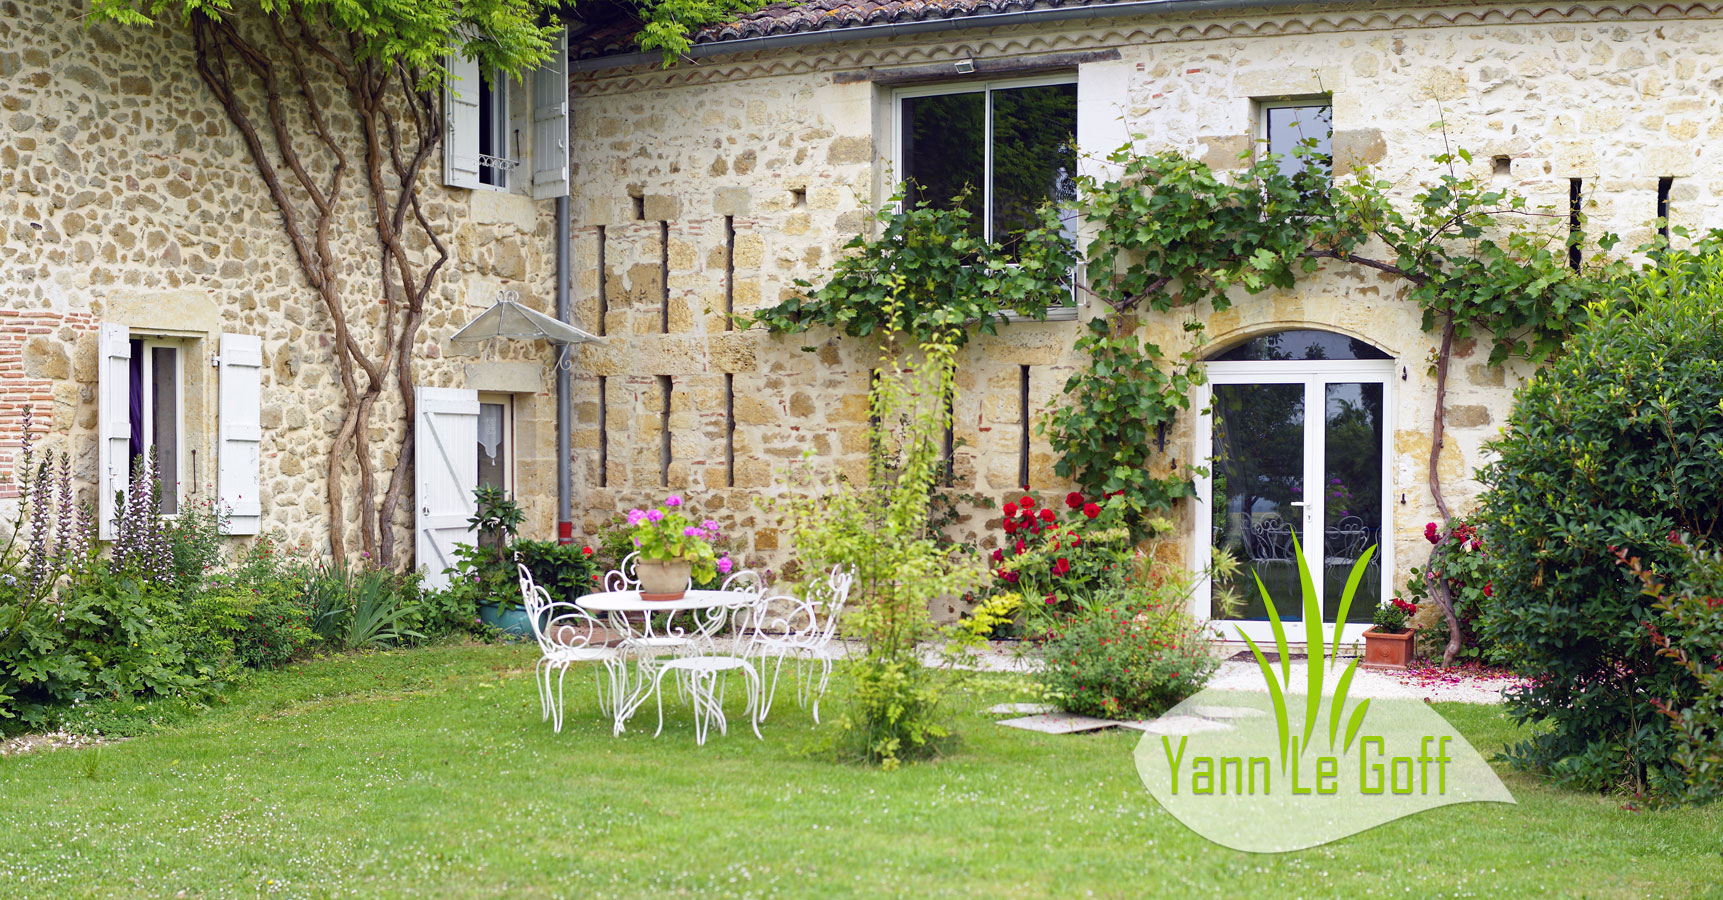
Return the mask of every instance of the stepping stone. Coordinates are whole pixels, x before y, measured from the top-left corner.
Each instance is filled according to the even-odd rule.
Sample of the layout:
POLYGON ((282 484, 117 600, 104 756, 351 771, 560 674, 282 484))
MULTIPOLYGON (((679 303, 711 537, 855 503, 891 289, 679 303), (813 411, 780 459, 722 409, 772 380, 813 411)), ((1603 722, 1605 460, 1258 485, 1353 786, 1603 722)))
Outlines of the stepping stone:
POLYGON ((1100 730, 1118 726, 1120 722, 1061 713, 1051 713, 1001 720, 997 724, 1048 734, 1066 734, 1100 730))
POLYGON ((1219 706, 1199 706, 1191 707, 1191 712, 1202 718, 1220 720, 1260 717, 1267 715, 1264 711, 1252 708, 1219 706))
POLYGON ((1206 732, 1231 730, 1232 726, 1200 717, 1180 715, 1171 715, 1152 720, 1129 721, 1116 723, 1123 727, 1158 735, 1175 736, 1188 735, 1206 732))
POLYGON ((996 705, 985 710, 987 714, 1002 715, 1033 715, 1051 713, 1056 711, 1056 707, 1049 704, 1031 703, 1005 703, 996 705))

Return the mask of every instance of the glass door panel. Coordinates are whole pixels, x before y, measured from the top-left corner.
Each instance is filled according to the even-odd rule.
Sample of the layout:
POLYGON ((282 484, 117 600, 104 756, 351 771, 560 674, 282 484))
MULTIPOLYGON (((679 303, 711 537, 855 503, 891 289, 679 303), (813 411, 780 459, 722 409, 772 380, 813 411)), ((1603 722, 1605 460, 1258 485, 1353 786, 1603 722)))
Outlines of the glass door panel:
POLYGON ((1307 546, 1304 535, 1306 416, 1306 384, 1301 382, 1277 384, 1214 384, 1213 396, 1211 537, 1215 555, 1229 554, 1241 563, 1237 577, 1229 584, 1216 581, 1209 616, 1221 619, 1263 620, 1268 616, 1252 575, 1261 579, 1281 616, 1300 607, 1301 596, 1293 546, 1294 535, 1307 546), (1224 609, 1221 599, 1228 590, 1242 602, 1233 610, 1224 609))
POLYGON ((1323 536, 1322 571, 1325 620, 1332 622, 1337 615, 1344 588, 1353 567, 1369 547, 1377 547, 1346 616, 1348 622, 1369 622, 1382 599, 1381 577, 1383 522, 1384 385, 1379 382, 1326 383, 1324 387, 1323 536))

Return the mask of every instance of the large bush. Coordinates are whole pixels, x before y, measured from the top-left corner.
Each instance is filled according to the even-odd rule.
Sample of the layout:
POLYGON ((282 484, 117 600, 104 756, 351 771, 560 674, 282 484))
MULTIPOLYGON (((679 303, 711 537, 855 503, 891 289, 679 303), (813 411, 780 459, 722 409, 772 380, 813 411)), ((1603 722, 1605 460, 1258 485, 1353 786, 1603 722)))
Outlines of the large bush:
POLYGON ((1717 534, 1723 510, 1723 254, 1710 242, 1697 254, 1678 253, 1622 285, 1617 302, 1591 308, 1588 326, 1569 343, 1565 354, 1521 389, 1506 434, 1492 446, 1497 459, 1481 473, 1488 487, 1480 512, 1489 536, 1489 599, 1479 620, 1480 634, 1504 663, 1532 679, 1532 686, 1509 699, 1514 716, 1543 726, 1508 752, 1517 764, 1547 772, 1561 783, 1599 789, 1617 785, 1678 791, 1683 772, 1671 761, 1679 740, 1652 700, 1693 694, 1693 676, 1659 651, 1646 624, 1656 612, 1610 550, 1619 546, 1663 571, 1682 565, 1670 533, 1717 534))
POLYGON ((1155 560, 1151 554, 1139 554, 1133 572, 1116 588, 1101 591, 1057 625, 1045 646, 1045 665, 1038 677, 1058 706, 1072 713, 1106 718, 1135 719, 1156 716, 1203 688, 1219 664, 1201 627, 1188 612, 1190 598, 1198 579, 1155 560))

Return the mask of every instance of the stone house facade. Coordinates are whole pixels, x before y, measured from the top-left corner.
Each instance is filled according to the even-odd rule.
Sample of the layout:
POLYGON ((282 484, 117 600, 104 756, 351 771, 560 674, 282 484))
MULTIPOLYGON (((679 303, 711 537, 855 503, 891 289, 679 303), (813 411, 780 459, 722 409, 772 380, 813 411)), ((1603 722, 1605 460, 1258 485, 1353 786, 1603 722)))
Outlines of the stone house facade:
MULTIPOLYGON (((575 323, 601 338, 574 353, 570 398, 575 533, 593 534, 619 509, 681 490, 721 520, 751 564, 779 564, 790 548, 755 504, 804 453, 819 465, 854 470, 865 455, 871 348, 827 332, 780 337, 733 329, 726 316, 773 304, 823 272, 910 170, 946 164, 904 142, 925 111, 974 102, 990 124, 1024 91, 1040 89, 1072 132, 1081 171, 1121 144, 1188 152, 1223 170, 1276 138, 1274 117, 1290 112, 1323 125, 1337 171, 1363 165, 1412 193, 1447 142, 1470 149, 1480 173, 1564 215, 1578 196, 1590 231, 1642 242, 1659 214, 1694 229, 1723 225, 1714 161, 1723 148, 1717 91, 1723 23, 1711 5, 1216 4, 967 0, 938 5, 815 0, 702 31, 690 59, 674 66, 628 51, 626 28, 570 24, 570 279, 575 323)), ((45 6, 0 2, 0 322, 0 470, 23 402, 52 410, 37 421, 95 491, 104 322, 184 349, 184 464, 189 491, 211 483, 222 440, 214 357, 224 333, 256 335, 260 352, 259 532, 318 544, 325 526, 318 447, 328 448, 331 364, 319 318, 245 152, 187 64, 187 39, 169 30, 120 35, 45 6)), ((1250 477, 1276 486, 1247 496, 1203 479, 1203 501, 1178 510, 1180 550, 1194 567, 1227 535, 1273 558, 1272 520, 1349 535, 1361 532, 1384 547, 1378 597, 1423 559, 1422 527, 1435 515, 1425 476, 1434 391, 1428 363, 1437 343, 1395 281, 1335 265, 1288 291, 1236 297, 1230 310, 1191 309, 1207 326, 1194 347, 1175 317, 1147 319, 1140 332, 1166 349, 1211 359, 1216 378, 1198 399, 1218 410, 1280 406, 1273 428, 1283 457, 1249 459, 1250 477), (1342 497, 1327 490, 1334 448, 1356 445, 1342 497)), ((432 217, 456 238, 414 361, 421 384, 478 393, 509 407, 512 491, 529 506, 528 532, 548 536, 554 524, 554 350, 528 341, 463 348, 447 340, 506 287, 543 310, 555 292, 553 208, 522 184, 468 186, 430 188, 432 217)), ((1003 499, 1024 491, 1062 497, 1054 453, 1034 428, 1080 360, 1071 347, 1095 306, 1080 303, 1045 322, 1016 323, 962 351, 955 408, 954 489, 1003 499)), ((1463 508, 1526 367, 1491 368, 1469 343, 1456 352, 1441 467, 1449 498, 1463 508)), ((1166 462, 1214 465, 1231 432, 1195 415, 1165 436, 1166 462)), ((501 119, 530 134, 535 104, 517 86, 501 119)), ((533 143, 500 133, 501 145, 531 172, 533 143)), ((371 265, 364 229, 345 228, 355 266, 371 265)), ((980 513, 960 523, 961 537, 987 540, 994 523, 980 513)), ((981 131, 979 159, 994 159, 998 135, 981 131)), ((985 203, 1008 177, 980 175, 985 203)))

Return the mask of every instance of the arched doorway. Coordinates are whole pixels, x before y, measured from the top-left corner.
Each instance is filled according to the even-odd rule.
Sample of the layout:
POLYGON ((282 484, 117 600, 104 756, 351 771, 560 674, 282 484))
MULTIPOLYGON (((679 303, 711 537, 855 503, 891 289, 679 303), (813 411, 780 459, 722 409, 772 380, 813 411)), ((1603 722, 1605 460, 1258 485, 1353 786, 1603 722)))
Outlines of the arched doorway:
POLYGON ((1296 538, 1307 560, 1326 624, 1335 622, 1346 579, 1367 548, 1377 547, 1343 625, 1343 639, 1353 641, 1368 627, 1375 607, 1391 594, 1393 526, 1388 473, 1393 430, 1392 380, 1396 362, 1386 353, 1362 340, 1328 331, 1297 329, 1258 336, 1213 354, 1205 364, 1207 383, 1198 391, 1197 460, 1206 473, 1197 480, 1195 564, 1205 570, 1218 552, 1231 554, 1241 565, 1231 584, 1207 584, 1196 594, 1194 614, 1210 620, 1224 638, 1237 640, 1241 631, 1258 641, 1270 637, 1266 609, 1255 582, 1260 577, 1293 641, 1303 642, 1302 596, 1292 544, 1296 538), (1230 611, 1218 600, 1226 587, 1241 601, 1230 611))

